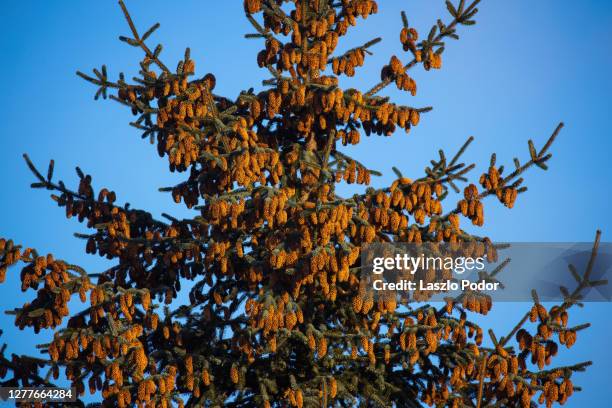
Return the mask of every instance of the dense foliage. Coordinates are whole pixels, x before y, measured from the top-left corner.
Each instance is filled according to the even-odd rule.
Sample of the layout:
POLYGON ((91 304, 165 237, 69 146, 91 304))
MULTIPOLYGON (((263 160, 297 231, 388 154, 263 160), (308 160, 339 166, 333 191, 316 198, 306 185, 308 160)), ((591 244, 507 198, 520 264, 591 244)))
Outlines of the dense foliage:
POLYGON ((427 109, 401 105, 379 94, 389 84, 414 96, 418 88, 409 71, 421 65, 425 70, 441 69, 445 39, 457 38, 456 28, 473 24, 478 2, 447 4, 450 22, 438 21, 424 38, 402 17, 399 35, 405 54, 391 57, 381 71, 381 82, 364 91, 340 88, 339 78, 357 75, 377 39, 342 53, 338 44, 350 29, 379 10, 374 0, 245 0, 245 13, 257 33, 246 36, 264 41, 256 63, 272 75, 261 91, 247 90, 232 98, 216 95, 214 75, 195 76, 195 66, 188 49, 174 72, 160 60, 161 46, 150 48, 146 41, 157 25, 141 35, 121 2, 132 36, 120 39, 144 52, 138 78, 109 80, 105 66, 84 78, 99 87, 96 96, 109 96, 129 108, 137 118, 133 125, 156 144, 159 155, 168 159, 170 171, 185 173, 185 181, 163 190, 195 212, 192 219, 155 219, 149 212, 118 204, 116 193, 106 188, 94 189, 91 177, 77 168, 80 184, 74 189, 53 180, 53 162, 45 176, 25 157, 37 180, 32 186, 53 191, 52 197, 67 215, 87 225, 86 251, 117 262, 100 274, 89 274, 80 267, 5 240, 0 240, 0 281, 9 267, 21 263, 22 291, 34 290, 34 298, 14 312, 18 328, 54 328, 54 337, 42 347, 48 358, 0 354, 1 385, 51 385, 54 378, 67 378, 83 396, 87 389, 105 406, 298 406, 434 406, 464 407, 549 405, 566 402, 576 388, 569 377, 589 363, 566 367, 550 366, 560 346, 572 347, 580 328, 568 326, 568 312, 589 280, 588 271, 578 278, 577 289, 561 304, 548 309, 537 301, 512 332, 483 342, 483 328, 468 319, 470 313, 488 314, 492 299, 477 294, 449 300, 438 308, 416 299, 399 304, 393 296, 376 299, 360 290, 362 246, 372 242, 473 242, 473 252, 495 251, 490 240, 464 231, 462 224, 484 225, 484 199, 491 196, 510 208, 524 188, 522 174, 534 165, 546 169, 549 148, 562 125, 539 151, 529 142, 529 157, 506 170, 492 157, 488 171, 472 184, 466 178, 474 166, 461 163, 459 158, 472 139, 451 159, 441 152, 422 176, 411 180, 396 170, 397 178, 387 189, 367 187, 374 172, 345 153, 342 146, 358 144, 365 136, 390 136, 416 128, 427 109), (341 198, 335 189, 339 183, 364 185, 364 194, 341 198), (189 280, 188 303, 177 307, 169 305, 189 280), (88 304, 72 314, 66 304, 75 296, 88 304), (459 202, 448 194, 467 181, 459 202))

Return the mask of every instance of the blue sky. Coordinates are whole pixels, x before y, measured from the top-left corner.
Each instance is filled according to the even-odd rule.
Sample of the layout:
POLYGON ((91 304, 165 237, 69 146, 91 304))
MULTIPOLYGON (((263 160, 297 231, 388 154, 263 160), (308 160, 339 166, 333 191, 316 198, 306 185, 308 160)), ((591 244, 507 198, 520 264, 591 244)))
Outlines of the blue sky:
MULTIPOLYGON (((560 120, 567 124, 552 149, 549 172, 531 171, 526 178, 529 189, 512 211, 492 202, 487 206, 484 233, 500 241, 591 241, 597 228, 603 229, 603 240, 610 241, 610 127, 612 83, 608 75, 612 70, 612 3, 605 1, 482 1, 475 27, 460 28, 461 40, 448 42, 440 72, 416 70, 412 74, 419 84, 416 98, 388 89, 387 94, 408 105, 435 107, 409 135, 399 133, 389 138, 370 138, 347 152, 386 175, 373 181, 376 187, 392 180, 391 165, 397 165, 407 176, 418 177, 440 147, 452 153, 472 134, 476 139, 464 159, 478 163, 477 174, 487 167, 490 153, 498 152, 498 161, 510 164, 513 157, 527 157, 527 140, 531 138, 540 147, 560 120)), ((130 76, 136 72, 139 51, 117 41, 117 35, 129 33, 116 2, 7 2, 0 17, 0 46, 4 62, 0 67, 4 90, 0 95, 0 171, 4 180, 0 203, 0 235, 85 266, 91 272, 105 268, 104 260, 83 254, 84 244, 71 236, 85 228, 65 218, 44 191, 28 189, 32 178, 20 157, 25 151, 43 168, 51 157, 56 160, 56 177, 75 184, 74 165, 93 175, 95 185, 113 188, 120 199, 156 214, 166 212, 180 216, 190 215, 156 189, 177 182, 181 176, 169 173, 165 160, 127 124, 133 116, 112 101, 93 101, 94 88, 75 76, 76 69, 86 71, 107 63, 111 77, 122 71, 130 76)), ((231 97, 252 86, 259 89, 266 73, 256 68, 255 58, 260 42, 243 38, 243 34, 253 31, 243 17, 242 2, 181 1, 173 4, 160 1, 127 1, 138 27, 145 29, 158 20, 162 26, 151 40, 164 43, 163 59, 172 68, 189 45, 198 76, 212 71, 217 77, 217 92, 231 97)), ((405 10, 411 22, 424 36, 434 21, 446 12, 443 0, 380 1, 380 12, 352 31, 340 49, 348 49, 379 35, 383 38, 356 77, 342 84, 366 89, 377 82, 381 66, 394 54, 402 55, 399 42, 400 10, 405 10)), ((595 365, 575 381, 588 387, 567 406, 604 406, 612 357, 607 350, 612 304, 589 304, 576 317, 576 324, 589 319, 594 327, 583 334, 565 362, 594 359, 595 365)), ((499 329, 509 328, 528 305, 497 304, 493 311, 492 324, 499 329)), ((12 318, 0 315, 0 326, 7 331, 12 351, 25 352, 35 343, 29 333, 10 330, 12 318)), ((16 268, 6 284, 0 286, 1 308, 12 308, 25 301, 16 288, 16 268)))

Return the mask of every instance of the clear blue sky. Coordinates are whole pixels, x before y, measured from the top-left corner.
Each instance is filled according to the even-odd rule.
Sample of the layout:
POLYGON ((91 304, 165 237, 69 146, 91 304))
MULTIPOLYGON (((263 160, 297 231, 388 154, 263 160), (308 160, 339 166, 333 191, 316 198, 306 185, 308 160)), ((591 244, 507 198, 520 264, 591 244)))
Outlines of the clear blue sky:
MULTIPOLYGON (((417 98, 389 91, 401 103, 419 106, 432 105, 434 109, 409 136, 400 133, 390 138, 372 138, 349 151, 371 167, 386 172, 374 185, 390 182, 392 164, 409 176, 416 177, 441 146, 451 153, 471 134, 477 138, 464 158, 478 162, 478 172, 487 167, 489 154, 497 151, 499 160, 509 164, 513 156, 526 157, 529 137, 541 146, 559 121, 567 123, 553 150, 549 172, 537 171, 527 174, 528 191, 511 211, 492 203, 487 207, 484 233, 500 241, 591 241, 597 228, 602 228, 604 241, 610 241, 610 180, 612 64, 612 4, 608 1, 482 1, 477 26, 460 29, 461 40, 447 44, 442 71, 413 71, 419 90, 417 98)), ((180 216, 189 215, 156 190, 181 179, 167 171, 166 160, 158 158, 155 148, 139 138, 138 132, 126 124, 133 117, 114 102, 93 102, 94 88, 74 75, 76 71, 108 64, 110 76, 136 73, 139 52, 116 39, 129 31, 115 2, 31 1, 4 3, 0 23, 0 45, 4 63, 0 65, 3 90, 0 95, 0 172, 3 182, 0 204, 0 235, 82 265, 92 272, 104 268, 104 261, 84 254, 84 243, 71 237, 74 232, 84 232, 84 227, 64 217, 45 192, 27 188, 32 179, 20 156, 27 151, 35 162, 44 166, 51 157, 56 160, 56 177, 76 183, 75 164, 94 176, 94 185, 112 187, 121 199, 157 214, 166 212, 180 216)), ((172 67, 189 45, 199 75, 210 72, 217 76, 217 93, 233 96, 250 87, 259 88, 266 73, 256 68, 257 41, 244 39, 242 35, 253 31, 243 17, 242 2, 182 1, 173 6, 161 1, 127 1, 137 25, 144 30, 158 20, 162 26, 151 40, 164 43, 163 59, 172 67)), ((341 49, 347 49, 378 35, 383 37, 357 78, 343 85, 367 88, 378 80, 380 69, 392 53, 399 54, 400 10, 406 10, 411 23, 424 35, 435 20, 446 11, 442 0, 379 1, 380 12, 351 33, 341 49)), ((569 403, 570 407, 606 406, 611 359, 608 346, 612 304, 590 304, 576 316, 576 324, 589 319, 594 328, 579 335, 578 344, 559 361, 595 360, 595 366, 575 380, 588 389, 569 403)), ((512 326, 527 305, 497 304, 494 309, 493 325, 500 330, 512 326)), ((0 286, 1 309, 13 308, 25 300, 16 285, 18 269, 13 269, 8 282, 0 286)), ((34 344, 29 332, 10 330, 12 319, 1 314, 0 327, 7 330, 12 351, 25 352, 34 344)))

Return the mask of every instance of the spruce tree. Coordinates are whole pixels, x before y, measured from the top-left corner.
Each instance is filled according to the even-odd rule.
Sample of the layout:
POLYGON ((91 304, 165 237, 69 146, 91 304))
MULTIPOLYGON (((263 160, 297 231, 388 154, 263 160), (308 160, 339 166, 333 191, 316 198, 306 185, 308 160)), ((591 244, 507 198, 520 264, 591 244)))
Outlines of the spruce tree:
POLYGON ((524 407, 565 402, 573 394, 572 372, 586 368, 588 362, 565 367, 554 366, 552 360, 561 345, 572 347, 582 326, 569 326, 567 314, 589 282, 589 270, 579 275, 576 290, 553 308, 546 308, 536 299, 512 331, 499 337, 469 319, 476 314, 487 314, 492 306, 491 297, 475 294, 433 305, 423 301, 398 302, 393 296, 376 299, 359 289, 363 274, 360 256, 363 246, 376 242, 425 242, 472 243, 485 251, 494 251, 491 240, 466 231, 484 225, 484 201, 491 198, 510 208, 525 189, 522 175, 535 166, 546 170, 550 148, 562 124, 538 150, 530 140, 528 156, 505 169, 492 156, 488 171, 470 182, 473 166, 460 161, 472 138, 453 156, 441 151, 422 175, 408 178, 395 169, 397 178, 388 188, 369 187, 374 171, 350 156, 344 146, 358 144, 364 137, 389 136, 413 130, 429 109, 399 104, 380 94, 388 85, 406 91, 406 102, 418 91, 410 72, 420 66, 426 70, 440 70, 446 40, 458 38, 457 29, 474 24, 478 1, 446 2, 449 15, 423 35, 410 26, 404 13, 397 22, 404 54, 391 56, 380 72, 381 81, 362 90, 341 88, 341 78, 357 76, 378 38, 346 51, 338 42, 362 20, 379 11, 374 0, 244 0, 245 15, 255 32, 246 36, 263 44, 256 63, 271 74, 257 93, 252 87, 233 98, 216 94, 214 74, 198 75, 188 49, 174 71, 162 61, 160 45, 150 45, 150 36, 160 25, 140 33, 123 3, 119 2, 132 34, 120 40, 143 51, 138 77, 110 79, 105 66, 80 76, 97 87, 95 97, 108 97, 129 108, 136 117, 132 125, 155 143, 160 157, 168 159, 169 171, 185 174, 184 182, 162 190, 194 212, 193 219, 156 218, 147 211, 123 205, 112 189, 94 187, 91 177, 77 168, 78 187, 53 179, 53 161, 45 175, 24 155, 36 180, 32 187, 50 190, 55 203, 92 231, 82 237, 87 252, 115 261, 108 270, 92 275, 79 266, 0 239, 0 282, 11 266, 21 265, 22 291, 35 294, 13 314, 19 329, 53 329, 54 336, 41 346, 42 356, 10 356, 4 347, 0 352, 0 386, 51 386, 67 378, 82 398, 89 393, 104 406, 311 407, 319 406, 416 407, 524 407), (343 198, 336 190, 340 183, 363 185, 362 193, 343 198), (176 307, 173 301, 188 281, 188 301, 176 307), (82 309, 71 313, 66 304, 77 296, 84 302, 82 309), (454 201, 453 190, 463 195, 454 201))

